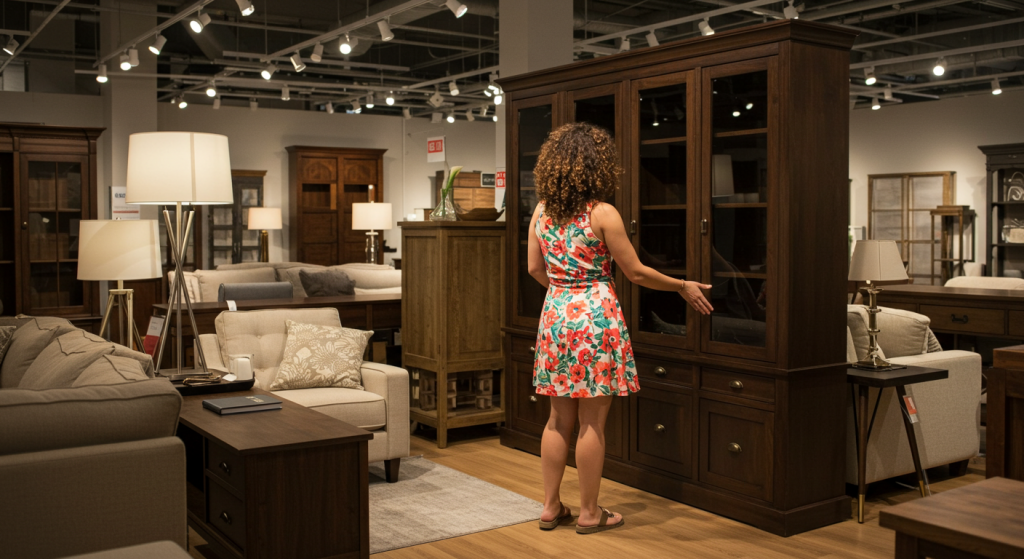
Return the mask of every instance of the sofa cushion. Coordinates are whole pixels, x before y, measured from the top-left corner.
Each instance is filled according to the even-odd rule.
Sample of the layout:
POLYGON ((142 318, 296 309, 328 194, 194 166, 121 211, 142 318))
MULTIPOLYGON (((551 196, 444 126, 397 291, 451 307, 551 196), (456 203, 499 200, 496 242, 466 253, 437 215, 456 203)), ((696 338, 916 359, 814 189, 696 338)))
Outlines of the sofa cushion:
POLYGON ((382 396, 368 391, 349 390, 334 388, 312 388, 300 390, 285 390, 272 392, 276 395, 366 430, 375 430, 387 426, 387 415, 386 402, 382 396))
POLYGON ((144 381, 149 379, 141 364, 136 360, 128 357, 113 355, 103 355, 82 371, 72 385, 73 388, 86 386, 118 384, 128 382, 144 381))
POLYGON ((847 326, 847 345, 846 354, 848 363, 853 363, 858 361, 858 356, 857 352, 852 335, 851 329, 847 326))
POLYGON ((56 337, 78 329, 65 319, 53 317, 37 317, 31 319, 25 324, 16 330, 12 338, 11 344, 0 368, 0 388, 14 388, 19 386, 25 373, 36 358, 56 337))
POLYGON ((885 307, 880 307, 880 311, 876 318, 878 328, 880 332, 878 336, 878 344, 884 351, 888 359, 927 353, 930 318, 924 315, 904 310, 885 307))
POLYGON ((299 275, 304 290, 308 297, 325 297, 354 294, 355 282, 342 270, 334 268, 318 271, 300 270, 299 275))
POLYGON ((376 289, 394 287, 401 287, 402 281, 402 272, 389 266, 367 263, 350 263, 331 267, 344 271, 355 283, 356 287, 367 289, 376 289))
POLYGON ((182 400, 176 389, 165 379, 149 379, 145 381, 61 389, 39 390, 14 389, 0 390, 0 455, 69 448, 173 436, 176 430, 182 400))
POLYGON ((1005 277, 975 276, 960 276, 949 279, 943 287, 998 289, 1004 290, 1013 289, 1024 289, 1024 279, 1005 277))
POLYGON ((1 365, 12 342, 14 333, 18 327, 13 325, 8 326, 0 326, 0 363, 1 365))
MULTIPOLYGON (((193 302, 203 302, 198 279, 193 272, 185 271, 182 276, 188 297, 193 302)), ((167 271, 168 289, 170 293, 175 277, 175 270, 167 271)))
POLYGON ((250 283, 273 282, 277 280, 272 267, 261 267, 252 269, 232 270, 197 270, 193 273, 199 282, 201 301, 206 302, 216 302, 220 284, 225 283, 233 284, 238 283, 250 283))
POLYGON ((115 344, 82 330, 77 330, 60 336, 46 347, 37 357, 26 371, 18 387, 28 389, 70 388, 86 368, 102 356, 114 354, 115 344))
POLYGON ((288 268, 281 268, 277 270, 277 275, 278 281, 285 281, 291 284, 293 289, 294 298, 304 298, 308 296, 304 288, 299 274, 304 271, 314 272, 324 270, 324 267, 290 267, 288 268))
POLYGON ((287 319, 287 337, 278 375, 270 387, 271 390, 336 387, 362 390, 360 369, 367 343, 373 332, 340 327, 300 323, 287 319))
POLYGON ((393 287, 374 289, 365 289, 357 287, 354 288, 354 295, 372 295, 395 294, 401 294, 403 289, 399 286, 397 287, 393 287))

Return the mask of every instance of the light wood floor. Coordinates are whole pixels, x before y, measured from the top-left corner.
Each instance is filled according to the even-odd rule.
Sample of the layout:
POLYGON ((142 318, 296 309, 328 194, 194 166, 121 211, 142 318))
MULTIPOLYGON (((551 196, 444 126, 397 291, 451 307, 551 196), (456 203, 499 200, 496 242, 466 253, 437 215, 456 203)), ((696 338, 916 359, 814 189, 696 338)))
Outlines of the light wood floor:
MULTIPOLYGON (((621 528, 605 533, 583 536, 576 534, 572 526, 563 526, 551 532, 543 532, 532 522, 377 554, 373 559, 451 558, 486 559, 537 557, 633 558, 650 559, 674 557, 726 558, 824 558, 828 557, 889 558, 893 556, 894 532, 878 526, 878 512, 887 506, 918 498, 917 491, 889 483, 871 489, 863 526, 851 520, 788 538, 772 535, 747 525, 604 479, 601 505, 624 514, 627 524, 621 528)), ((468 429, 451 432, 449 447, 440 451, 432 440, 416 434, 412 438, 411 455, 418 455, 538 501, 543 499, 539 457, 501 446, 493 431, 468 429)), ((947 490, 985 479, 983 460, 975 459, 967 476, 949 479, 943 468, 930 473, 933 493, 947 490)), ((577 470, 567 467, 562 492, 563 501, 578 514, 577 470)), ((204 543, 190 529, 190 544, 204 543)), ((203 557, 190 548, 195 559, 203 557)))

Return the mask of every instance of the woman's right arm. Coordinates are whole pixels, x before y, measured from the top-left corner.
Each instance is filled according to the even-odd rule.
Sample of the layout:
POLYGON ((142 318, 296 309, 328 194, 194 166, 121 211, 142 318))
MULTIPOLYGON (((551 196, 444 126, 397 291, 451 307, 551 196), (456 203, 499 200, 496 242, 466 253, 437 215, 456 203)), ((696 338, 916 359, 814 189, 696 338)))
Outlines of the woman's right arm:
POLYGON ((541 212, 541 205, 538 204, 531 219, 528 235, 528 271, 530 275, 546 288, 550 287, 544 260, 539 241, 536 235, 536 224, 541 212))

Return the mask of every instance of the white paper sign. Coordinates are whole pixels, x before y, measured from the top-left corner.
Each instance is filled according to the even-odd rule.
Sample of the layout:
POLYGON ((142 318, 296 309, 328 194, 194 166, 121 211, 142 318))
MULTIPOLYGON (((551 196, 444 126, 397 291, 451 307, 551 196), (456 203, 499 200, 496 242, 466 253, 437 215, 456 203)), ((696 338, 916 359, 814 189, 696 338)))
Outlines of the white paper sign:
POLYGON ((140 205, 136 204, 129 204, 125 203, 126 197, 126 186, 111 186, 111 219, 118 220, 140 220, 140 205))
POLYGON ((429 162, 446 162, 445 145, 445 136, 440 137, 433 137, 427 138, 427 149, 428 153, 427 160, 429 162))

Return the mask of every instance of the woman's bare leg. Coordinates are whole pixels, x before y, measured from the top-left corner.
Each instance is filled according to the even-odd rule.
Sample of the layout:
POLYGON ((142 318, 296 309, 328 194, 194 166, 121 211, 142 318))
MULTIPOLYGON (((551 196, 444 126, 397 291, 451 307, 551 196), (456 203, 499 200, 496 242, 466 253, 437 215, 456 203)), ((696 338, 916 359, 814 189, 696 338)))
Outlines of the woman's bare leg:
POLYGON ((542 468, 545 497, 544 509, 541 516, 542 521, 554 520, 561 512, 560 499, 560 486, 567 461, 570 439, 574 429, 578 407, 578 400, 567 397, 550 397, 551 405, 551 414, 543 432, 541 448, 542 468))
MULTIPOLYGON (((579 479, 581 502, 581 510, 577 525, 582 526, 595 526, 600 522, 601 513, 598 507, 598 500, 605 456, 605 438, 604 431, 613 396, 580 399, 578 407, 578 415, 580 422, 580 433, 577 440, 575 453, 579 479)), ((621 516, 617 514, 607 520, 609 525, 621 522, 621 516)))

